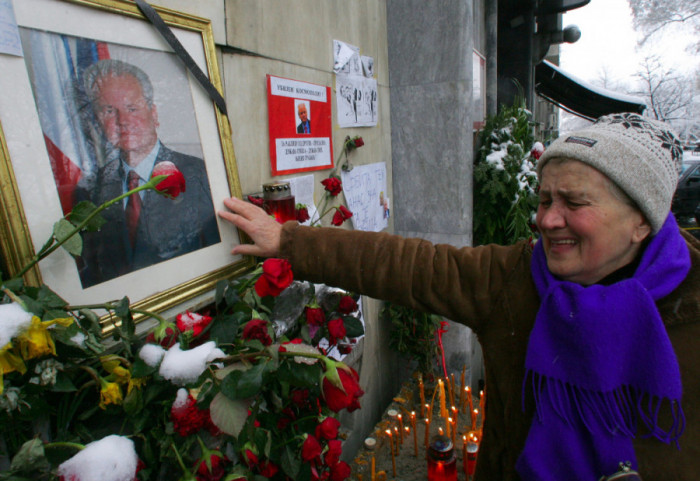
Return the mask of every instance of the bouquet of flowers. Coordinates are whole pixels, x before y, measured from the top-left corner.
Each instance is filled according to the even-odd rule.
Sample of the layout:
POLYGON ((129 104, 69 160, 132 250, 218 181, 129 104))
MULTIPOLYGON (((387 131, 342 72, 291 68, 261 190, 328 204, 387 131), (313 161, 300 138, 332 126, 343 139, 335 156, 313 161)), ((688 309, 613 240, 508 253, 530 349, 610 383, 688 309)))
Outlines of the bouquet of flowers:
POLYGON ((331 349, 347 353, 363 330, 356 298, 351 294, 296 281, 286 259, 268 259, 247 276, 218 283, 214 303, 204 312, 183 312, 172 322, 150 312, 138 311, 158 321, 146 336, 137 336, 129 298, 90 306, 72 306, 46 286, 25 286, 21 275, 60 246, 79 256, 81 230, 99 228, 101 210, 138 190, 151 189, 175 198, 185 187, 182 175, 177 170, 155 176, 146 184, 99 207, 85 203, 57 223, 53 235, 30 263, 11 279, 3 280, 0 312, 0 396, 0 480, 59 479, 67 481, 194 480, 201 481, 271 479, 342 481, 350 475, 350 467, 340 459, 342 442, 337 412, 357 410, 362 393, 355 370, 328 355, 331 349), (113 329, 106 339, 97 309, 106 310, 113 329))

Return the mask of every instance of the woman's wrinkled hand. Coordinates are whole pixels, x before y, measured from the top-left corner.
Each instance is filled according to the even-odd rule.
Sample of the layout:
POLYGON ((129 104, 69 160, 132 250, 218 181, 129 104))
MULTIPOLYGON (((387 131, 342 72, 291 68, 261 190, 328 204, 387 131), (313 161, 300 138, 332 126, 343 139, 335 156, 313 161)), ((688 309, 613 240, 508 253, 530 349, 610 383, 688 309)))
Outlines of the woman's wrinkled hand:
POLYGON ((234 254, 249 255, 263 257, 275 257, 279 255, 282 225, 269 215, 262 208, 237 198, 233 197, 223 200, 227 211, 218 211, 219 217, 231 223, 246 233, 254 244, 241 244, 234 247, 230 253, 234 254))

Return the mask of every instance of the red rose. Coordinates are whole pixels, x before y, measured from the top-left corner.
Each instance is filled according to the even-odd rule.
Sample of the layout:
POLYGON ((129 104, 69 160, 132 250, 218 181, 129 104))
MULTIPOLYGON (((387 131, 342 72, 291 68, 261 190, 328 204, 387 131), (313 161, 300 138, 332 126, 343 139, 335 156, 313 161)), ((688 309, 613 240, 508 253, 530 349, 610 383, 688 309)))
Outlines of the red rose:
POLYGON ((273 477, 279 471, 279 467, 273 463, 268 460, 265 460, 259 464, 259 471, 260 475, 268 479, 273 477))
POLYGON ((170 327, 167 327, 165 331, 164 336, 160 341, 156 341, 155 337, 155 333, 152 331, 147 335, 146 339, 146 343, 154 344, 158 344, 167 349, 171 347, 177 342, 180 331, 177 331, 170 327))
POLYGON ((197 481, 218 481, 222 479, 226 473, 225 465, 227 461, 225 457, 222 457, 215 454, 212 454, 209 459, 210 468, 207 464, 207 460, 199 460, 195 476, 197 481))
POLYGON ((313 308, 307 306, 305 309, 305 314, 306 320, 309 325, 319 326, 323 326, 326 322, 325 314, 322 308, 313 308))
POLYGON ((272 340, 268 333, 267 325, 267 321, 259 319, 253 319, 244 326, 242 337, 247 340, 252 340, 256 339, 261 341, 263 345, 268 346, 272 344, 272 340))
POLYGON ((155 188, 157 192, 171 198, 177 197, 181 192, 185 192, 186 188, 186 182, 184 176, 172 162, 164 161, 156 164, 152 172, 152 177, 165 175, 166 177, 157 184, 155 188))
POLYGON ((299 338, 292 339, 294 340, 283 342, 280 346, 279 345, 278 352, 287 352, 285 345, 292 344, 299 344, 303 343, 303 339, 299 338))
POLYGON ((343 296, 339 302, 339 311, 344 314, 350 314, 358 310, 358 306, 356 301, 350 296, 343 296))
POLYGON ((245 449, 243 456, 243 460, 249 468, 253 467, 258 466, 259 462, 259 460, 257 454, 255 453, 250 449, 245 449))
POLYGON ((256 281, 255 288, 256 293, 261 297, 269 296, 277 296, 287 287, 293 282, 293 275, 290 264, 287 260, 271 258, 264 261, 262 266, 263 272, 259 279, 256 281))
POLYGON ((256 196, 252 195, 248 195, 247 197, 248 201, 257 206, 262 207, 263 207, 264 203, 264 199, 261 197, 256 196))
POLYGON ((340 205, 338 209, 340 212, 344 220, 346 220, 352 217, 353 216, 352 212, 343 205, 340 205))
POLYGON ((328 442, 328 450, 324 456, 324 464, 329 467, 333 466, 338 463, 340 456, 342 453, 342 444, 340 440, 335 439, 328 442))
POLYGON ((192 329, 194 337, 199 336, 204 329, 211 323, 212 319, 211 317, 187 311, 176 316, 176 322, 178 329, 183 333, 192 329))
POLYGON ((341 213, 337 210, 336 210, 330 223, 334 226, 340 226, 343 224, 344 220, 341 213))
POLYGON ((353 139, 355 147, 360 147, 364 145, 364 141, 363 138, 358 136, 353 139))
POLYGON ((331 417, 327 417, 315 428, 315 434, 319 439, 332 440, 338 438, 338 430, 340 426, 340 422, 335 418, 331 417))
POLYGON ((336 345, 338 340, 345 338, 346 334, 346 329, 343 320, 339 317, 328 322, 328 329, 330 337, 330 345, 336 345))
POLYGON ((291 392, 290 397, 293 404, 299 408, 302 408, 307 402, 309 398, 309 389, 297 389, 291 392))
POLYGON ((344 481, 349 477, 351 473, 351 468, 345 461, 341 461, 330 467, 330 481, 344 481))
POLYGON ((302 204, 297 204, 296 211, 296 220, 300 223, 307 222, 310 218, 307 206, 302 204))
POLYGON ((204 427, 208 427, 211 422, 208 410, 201 410, 197 407, 195 398, 188 394, 186 401, 178 405, 174 403, 171 409, 171 418, 174 428, 181 436, 186 437, 197 432, 204 427))
POLYGON ((308 435, 305 440, 302 446, 302 460, 308 462, 318 458, 321 454, 322 448, 318 440, 314 435, 308 435))
POLYGON ((364 393, 359 385, 359 377, 356 371, 347 365, 345 367, 337 370, 343 388, 342 390, 334 385, 324 375, 322 386, 322 393, 328 407, 334 412, 338 412, 345 408, 350 412, 360 408, 359 399, 364 393))
POLYGON ((333 226, 340 226, 346 220, 352 217, 353 213, 346 208, 347 207, 340 205, 336 210, 334 214, 333 218, 331 222, 333 226))
POLYGON ((341 180, 337 177, 332 176, 320 182, 325 186, 325 190, 329 192, 331 196, 337 196, 342 190, 342 184, 341 180))

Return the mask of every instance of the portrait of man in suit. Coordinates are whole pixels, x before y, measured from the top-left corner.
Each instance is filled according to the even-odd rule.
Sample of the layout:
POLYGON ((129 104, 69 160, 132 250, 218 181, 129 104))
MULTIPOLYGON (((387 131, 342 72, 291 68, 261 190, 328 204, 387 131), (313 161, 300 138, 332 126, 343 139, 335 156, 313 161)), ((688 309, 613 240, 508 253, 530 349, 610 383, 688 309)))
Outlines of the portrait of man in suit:
POLYGON ((300 102, 297 107, 297 114, 300 122, 297 126, 297 133, 302 134, 310 134, 311 132, 310 121, 308 115, 308 107, 306 103, 300 102))
POLYGON ((77 190, 76 200, 90 199, 96 206, 116 197, 149 180, 156 165, 166 162, 171 163, 184 175, 187 189, 174 199, 160 195, 152 190, 143 191, 109 207, 101 213, 107 222, 97 232, 85 232, 83 252, 79 264, 81 282, 85 288, 152 265, 221 242, 204 161, 197 157, 174 151, 162 143, 158 135, 159 120, 151 81, 144 71, 133 65, 117 60, 109 59, 99 61, 87 68, 82 75, 82 85, 104 138, 105 148, 113 154, 108 162, 98 170, 94 179, 87 188, 77 190))

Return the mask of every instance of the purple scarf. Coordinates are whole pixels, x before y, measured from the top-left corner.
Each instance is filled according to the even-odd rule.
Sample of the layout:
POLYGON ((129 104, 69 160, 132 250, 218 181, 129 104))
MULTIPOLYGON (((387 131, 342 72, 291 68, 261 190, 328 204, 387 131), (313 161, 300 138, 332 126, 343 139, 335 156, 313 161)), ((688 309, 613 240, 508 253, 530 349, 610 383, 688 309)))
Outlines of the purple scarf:
POLYGON ((680 401, 682 390, 679 365, 655 302, 672 292, 686 276, 690 268, 689 251, 673 216, 669 214, 662 228, 646 246, 634 276, 610 285, 584 286, 556 278, 549 272, 541 241, 535 246, 531 268, 541 303, 529 341, 526 358, 523 403, 528 386, 532 390, 536 405, 536 412, 523 450, 515 467, 524 481, 596 480, 617 471, 620 462, 630 461, 635 469, 637 465, 632 441, 638 421, 642 421, 652 436, 666 443, 677 442, 685 423, 680 401), (671 406, 674 424, 664 431, 658 424, 659 409, 666 400, 671 406))

